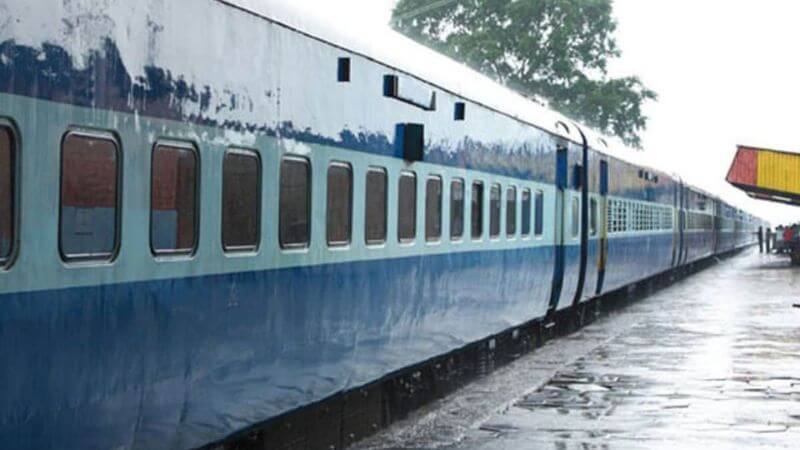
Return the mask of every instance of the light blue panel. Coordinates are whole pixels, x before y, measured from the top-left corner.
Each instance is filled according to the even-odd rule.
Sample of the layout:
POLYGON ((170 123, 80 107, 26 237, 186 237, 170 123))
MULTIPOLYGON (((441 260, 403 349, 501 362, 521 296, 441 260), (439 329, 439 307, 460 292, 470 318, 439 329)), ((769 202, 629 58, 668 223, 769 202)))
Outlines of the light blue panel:
MULTIPOLYGON (((465 225, 465 239, 460 241, 445 239, 433 245, 424 242, 424 182, 418 182, 418 238, 412 245, 401 245, 396 238, 396 201, 397 177, 401 170, 413 170, 421 181, 430 174, 441 175, 448 194, 450 179, 463 178, 468 186, 473 180, 511 184, 545 192, 545 216, 551 219, 554 206, 554 186, 488 173, 416 162, 411 168, 403 160, 293 140, 279 140, 267 135, 238 134, 216 129, 118 113, 88 109, 0 94, 0 114, 21 118, 19 126, 28 148, 54 149, 48 152, 22 151, 22 192, 37 192, 37 196, 21 196, 24 225, 20 230, 22 250, 11 271, 0 271, 0 293, 184 277, 321 264, 406 257, 418 255, 553 246, 554 224, 546 219, 544 235, 522 239, 488 239, 488 226, 483 240, 470 240, 469 220, 465 225), (58 248, 58 216, 47 212, 58 211, 58 150, 62 136, 76 122, 88 128, 117 129, 122 145, 123 178, 120 251, 114 264, 64 265, 54 254, 58 248), (194 143, 198 146, 201 172, 200 177, 199 246, 194 257, 153 258, 150 251, 150 171, 152 136, 161 136, 158 140, 194 143), (232 146, 257 149, 263 157, 262 241, 257 254, 224 254, 221 242, 221 168, 224 152, 232 146), (277 200, 280 159, 282 154, 302 155, 310 159, 314 178, 312 206, 313 221, 311 247, 298 251, 279 251, 277 200), (330 249, 325 243, 325 182, 326 168, 331 161, 348 161, 354 169, 354 232, 352 245, 343 249, 330 249), (389 200, 388 241, 382 246, 366 246, 363 237, 365 173, 370 166, 383 166, 389 171, 389 200), (39 120, 23 120, 35 113, 39 120)), ((449 201, 443 201, 444 215, 449 218, 449 201)), ((488 225, 488 200, 485 204, 485 219, 488 225)), ((449 228, 443 228, 444 236, 449 236, 449 228)), ((471 194, 467 188, 467 206, 471 194)))

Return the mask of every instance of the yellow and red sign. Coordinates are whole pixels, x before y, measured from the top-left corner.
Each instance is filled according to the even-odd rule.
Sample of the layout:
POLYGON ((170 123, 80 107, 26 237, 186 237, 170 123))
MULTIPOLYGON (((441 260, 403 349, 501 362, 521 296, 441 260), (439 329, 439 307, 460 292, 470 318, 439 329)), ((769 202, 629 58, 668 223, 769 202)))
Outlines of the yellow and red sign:
POLYGON ((787 203, 800 204, 800 153, 796 153, 743 146, 739 146, 735 158, 726 178, 729 183, 743 190, 753 197, 787 203))

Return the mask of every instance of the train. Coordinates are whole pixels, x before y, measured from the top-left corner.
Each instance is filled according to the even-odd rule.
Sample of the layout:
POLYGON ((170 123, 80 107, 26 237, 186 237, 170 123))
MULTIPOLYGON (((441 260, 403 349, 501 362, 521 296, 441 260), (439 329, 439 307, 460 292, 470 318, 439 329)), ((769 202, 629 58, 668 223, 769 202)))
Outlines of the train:
POLYGON ((277 0, 113 1, 77 0, 0 0, 0 443, 7 449, 183 449, 221 442, 243 430, 528 322, 575 310, 595 298, 657 275, 754 244, 760 219, 643 161, 646 155, 612 145, 600 135, 442 56, 397 35, 387 40, 318 19, 277 0))

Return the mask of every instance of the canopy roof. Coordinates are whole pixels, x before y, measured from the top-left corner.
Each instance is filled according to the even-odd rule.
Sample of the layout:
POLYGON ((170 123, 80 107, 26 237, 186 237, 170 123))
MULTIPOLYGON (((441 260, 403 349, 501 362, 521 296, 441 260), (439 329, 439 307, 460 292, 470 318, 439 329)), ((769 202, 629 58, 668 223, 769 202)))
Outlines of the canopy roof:
POLYGON ((800 205, 800 153, 759 148, 747 146, 739 146, 736 155, 726 178, 729 183, 745 192, 753 198, 796 205, 800 205))

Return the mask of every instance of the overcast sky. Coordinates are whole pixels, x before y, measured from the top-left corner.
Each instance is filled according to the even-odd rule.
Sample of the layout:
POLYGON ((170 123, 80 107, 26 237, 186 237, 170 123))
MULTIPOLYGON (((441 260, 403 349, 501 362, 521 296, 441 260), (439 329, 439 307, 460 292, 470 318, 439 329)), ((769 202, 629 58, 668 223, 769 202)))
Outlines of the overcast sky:
MULTIPOLYGON (((645 111, 650 118, 648 130, 644 134, 644 149, 658 161, 661 168, 675 172, 689 181, 775 223, 800 221, 800 208, 755 201, 725 183, 724 179, 738 143, 788 150, 800 151, 798 132, 800 97, 800 27, 796 24, 800 15, 800 2, 792 0, 614 0, 614 13, 619 25, 617 33, 618 43, 624 55, 610 68, 617 75, 639 75, 647 86, 659 93, 659 101, 646 106, 645 111)), ((364 23, 388 23, 395 0, 292 0, 306 5, 327 19, 352 22, 354 27, 364 23)))

